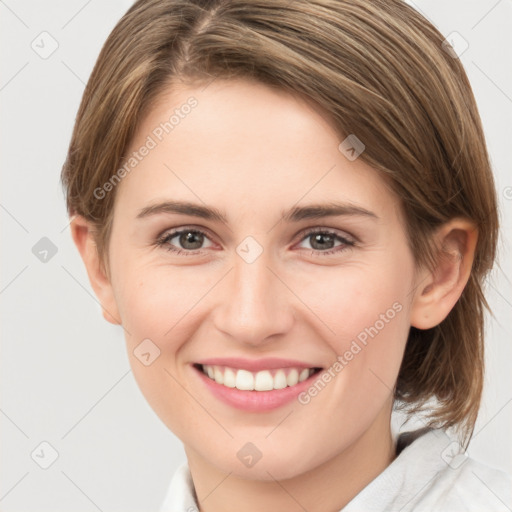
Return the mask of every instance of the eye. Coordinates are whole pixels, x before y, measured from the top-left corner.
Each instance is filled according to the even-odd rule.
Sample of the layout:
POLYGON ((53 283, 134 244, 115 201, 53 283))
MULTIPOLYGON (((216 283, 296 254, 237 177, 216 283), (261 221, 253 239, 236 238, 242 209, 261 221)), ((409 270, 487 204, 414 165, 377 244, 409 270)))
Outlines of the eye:
MULTIPOLYGON (((192 228, 187 228, 164 233, 157 241, 156 244, 163 247, 168 250, 177 254, 184 254, 188 255, 192 254, 196 254, 203 248, 202 246, 205 240, 209 240, 204 231, 192 228), (175 243, 182 247, 176 247, 171 241, 177 239, 175 243)), ((211 244, 205 247, 211 247, 214 244, 211 244)))
MULTIPOLYGON (((195 255, 200 254, 202 249, 214 246, 211 242, 208 246, 203 246, 204 242, 209 240, 206 232, 196 228, 180 228, 182 229, 166 232, 156 240, 156 244, 178 255, 195 255)), ((332 230, 315 228, 308 231, 302 235, 301 243, 309 241, 312 250, 311 255, 329 255, 335 253, 339 253, 355 245, 355 241, 332 230)))
POLYGON ((302 239, 302 243, 309 241, 312 251, 311 255, 319 255, 323 256, 341 252, 355 245, 355 241, 330 230, 316 228, 306 232, 302 239), (338 241, 339 245, 334 245, 338 241))

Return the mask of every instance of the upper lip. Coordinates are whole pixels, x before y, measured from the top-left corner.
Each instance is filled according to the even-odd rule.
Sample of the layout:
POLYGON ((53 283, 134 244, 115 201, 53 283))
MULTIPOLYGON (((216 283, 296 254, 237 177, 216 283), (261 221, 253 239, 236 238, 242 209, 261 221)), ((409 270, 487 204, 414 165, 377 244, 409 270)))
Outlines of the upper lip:
POLYGON ((295 360, 278 358, 263 358, 255 360, 243 358, 208 358, 196 362, 195 364, 215 366, 224 366, 236 369, 242 369, 255 372, 269 369, 292 368, 321 368, 320 366, 295 360))

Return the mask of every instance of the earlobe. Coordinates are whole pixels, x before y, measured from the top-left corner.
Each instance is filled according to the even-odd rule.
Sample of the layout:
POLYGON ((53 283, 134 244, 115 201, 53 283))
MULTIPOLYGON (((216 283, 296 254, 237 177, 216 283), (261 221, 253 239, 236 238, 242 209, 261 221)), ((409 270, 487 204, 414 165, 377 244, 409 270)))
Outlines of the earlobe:
POLYGON ((411 325, 419 329, 429 329, 441 323, 448 315, 459 299, 469 279, 474 258, 478 235, 476 226, 471 222, 465 219, 452 219, 438 230, 434 236, 439 249, 436 261, 435 268, 431 271, 424 269, 418 276, 411 311, 411 325))
POLYGON ((100 259, 94 238, 91 223, 81 216, 77 215, 72 218, 70 225, 72 237, 85 265, 89 280, 102 309, 103 317, 112 324, 121 325, 121 322, 112 286, 100 259))

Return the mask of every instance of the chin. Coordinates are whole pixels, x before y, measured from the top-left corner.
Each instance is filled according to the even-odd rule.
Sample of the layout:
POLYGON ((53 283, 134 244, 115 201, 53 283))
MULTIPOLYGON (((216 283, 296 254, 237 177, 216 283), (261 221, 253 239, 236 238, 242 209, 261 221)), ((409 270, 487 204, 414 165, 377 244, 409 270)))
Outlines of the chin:
POLYGON ((297 450, 291 452, 284 450, 283 453, 264 453, 264 449, 260 458, 250 466, 241 461, 244 457, 235 453, 235 457, 226 457, 226 451, 222 455, 222 459, 211 458, 212 463, 220 470, 225 473, 230 473, 234 476, 247 480, 271 481, 278 480, 286 480, 291 479, 309 471, 315 467, 312 457, 297 450))

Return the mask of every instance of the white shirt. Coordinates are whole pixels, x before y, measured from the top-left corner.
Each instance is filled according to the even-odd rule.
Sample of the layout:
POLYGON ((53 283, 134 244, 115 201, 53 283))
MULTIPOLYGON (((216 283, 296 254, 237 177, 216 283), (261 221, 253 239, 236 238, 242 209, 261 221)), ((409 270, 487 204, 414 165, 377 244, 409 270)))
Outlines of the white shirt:
MULTIPOLYGON (((451 440, 442 429, 422 429, 415 432, 401 434, 398 438, 397 447, 398 456, 387 468, 364 488, 342 510, 342 512, 512 512, 512 476, 468 457, 461 446, 456 442, 451 440)), ((198 512, 199 509, 188 464, 184 463, 174 474, 160 512, 198 512)))

